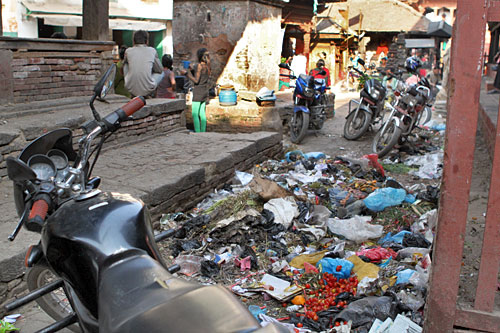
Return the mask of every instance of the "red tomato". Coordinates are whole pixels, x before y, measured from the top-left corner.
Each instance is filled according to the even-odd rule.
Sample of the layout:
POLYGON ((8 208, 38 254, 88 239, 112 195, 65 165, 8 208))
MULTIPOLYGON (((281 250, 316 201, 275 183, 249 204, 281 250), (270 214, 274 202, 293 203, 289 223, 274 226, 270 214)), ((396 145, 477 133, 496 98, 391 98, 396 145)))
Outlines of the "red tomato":
POLYGON ((342 270, 342 266, 340 265, 339 264, 336 268, 336 271, 339 272, 342 270))
POLYGON ((311 287, 311 286, 308 282, 305 286, 305 288, 310 289, 311 287))
POLYGON ((336 326, 340 326, 340 322, 336 322, 335 325, 336 326))
POLYGON ((300 328, 304 327, 303 326, 303 324, 301 323, 297 323, 297 327, 300 328))
POLYGON ((312 319, 315 321, 317 321, 319 318, 317 314, 316 313, 312 319))

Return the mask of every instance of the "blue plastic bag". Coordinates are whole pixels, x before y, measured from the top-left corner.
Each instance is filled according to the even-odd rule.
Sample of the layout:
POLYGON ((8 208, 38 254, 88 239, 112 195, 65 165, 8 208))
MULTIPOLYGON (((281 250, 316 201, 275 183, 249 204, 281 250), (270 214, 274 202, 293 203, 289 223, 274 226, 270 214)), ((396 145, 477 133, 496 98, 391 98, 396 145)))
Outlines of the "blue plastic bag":
POLYGON ((286 153, 285 156, 286 161, 289 162, 295 162, 300 158, 305 158, 304 154, 299 150, 294 150, 296 151, 291 151, 286 153), (292 161, 292 157, 293 155, 294 159, 292 161))
POLYGON ((350 277, 352 269, 355 266, 352 262, 344 259, 324 258, 319 261, 316 265, 322 273, 329 273, 333 274, 336 278, 341 279, 345 279, 350 277), (337 267, 340 265, 343 268, 339 271, 337 271, 337 267))
POLYGON ((378 241, 379 244, 382 244, 388 242, 392 242, 402 244, 405 234, 411 234, 411 232, 409 231, 404 230, 394 235, 390 232, 383 238, 378 241))
POLYGON ((401 204, 406 198, 406 191, 403 189, 397 189, 388 187, 386 188, 380 188, 376 190, 369 195, 363 200, 367 208, 372 211, 377 212, 383 211, 385 208, 401 204))
POLYGON ((304 157, 307 159, 311 159, 311 158, 315 159, 319 159, 326 158, 326 155, 324 153, 320 152, 312 152, 304 154, 304 157))
POLYGON ((250 305, 248 308, 249 310, 256 319, 260 322, 262 321, 259 319, 259 315, 262 314, 266 314, 267 312, 267 308, 262 309, 257 305, 250 305))
POLYGON ((401 271, 396 274, 397 279, 396 284, 408 284, 411 277, 416 271, 415 270, 407 269, 406 269, 401 271))

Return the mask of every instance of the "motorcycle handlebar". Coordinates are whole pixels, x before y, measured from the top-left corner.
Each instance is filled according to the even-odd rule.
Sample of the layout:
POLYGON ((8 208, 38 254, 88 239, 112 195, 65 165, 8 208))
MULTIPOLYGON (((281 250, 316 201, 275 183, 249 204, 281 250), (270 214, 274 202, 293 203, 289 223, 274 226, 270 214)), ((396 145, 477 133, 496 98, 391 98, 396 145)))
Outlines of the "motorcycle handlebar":
POLYGON ((114 131, 118 129, 121 122, 125 120, 130 116, 143 107, 146 103, 144 96, 138 96, 133 99, 123 106, 117 110, 109 114, 103 118, 104 128, 104 132, 110 131, 114 131))
POLYGON ((41 198, 36 200, 31 208, 30 214, 29 214, 27 222, 27 225, 30 226, 34 224, 39 226, 41 228, 46 217, 48 212, 50 198, 44 196, 41 198))
POLYGON ((125 113, 127 117, 132 115, 134 113, 142 108, 146 103, 145 98, 142 96, 138 96, 133 99, 123 106, 121 108, 125 113))

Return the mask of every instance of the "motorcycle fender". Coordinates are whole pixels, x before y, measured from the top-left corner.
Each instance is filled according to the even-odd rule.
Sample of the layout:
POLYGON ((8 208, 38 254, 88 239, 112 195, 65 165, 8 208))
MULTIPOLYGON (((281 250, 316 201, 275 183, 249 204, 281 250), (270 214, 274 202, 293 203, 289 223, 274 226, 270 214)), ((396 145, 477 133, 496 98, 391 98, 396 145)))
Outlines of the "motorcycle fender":
MULTIPOLYGON (((373 116, 373 113, 371 109, 367 106, 363 104, 362 103, 359 107, 359 110, 358 112, 365 112, 369 114, 371 116, 373 116)), ((356 112, 358 109, 358 108, 355 108, 347 114, 346 119, 348 118, 350 114, 356 112)))
POLYGON ((310 113, 309 109, 305 106, 296 105, 294 108, 294 113, 300 112, 309 113, 310 113))
POLYGON ((401 129, 403 130, 401 126, 401 120, 399 118, 395 117, 392 119, 396 122, 396 126, 401 129))

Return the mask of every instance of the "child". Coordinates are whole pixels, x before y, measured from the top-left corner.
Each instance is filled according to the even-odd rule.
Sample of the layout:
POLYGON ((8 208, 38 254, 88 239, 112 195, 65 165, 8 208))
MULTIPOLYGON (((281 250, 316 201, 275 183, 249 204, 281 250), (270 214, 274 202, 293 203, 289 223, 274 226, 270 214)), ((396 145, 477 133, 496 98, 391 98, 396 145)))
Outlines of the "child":
POLYGON ((173 66, 172 68, 173 63, 172 56, 165 54, 162 58, 162 62, 164 74, 163 78, 160 82, 157 89, 157 93, 156 98, 163 98, 176 99, 176 85, 175 76, 173 72, 173 66))

